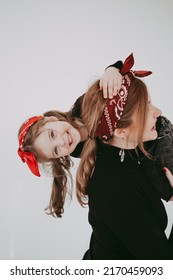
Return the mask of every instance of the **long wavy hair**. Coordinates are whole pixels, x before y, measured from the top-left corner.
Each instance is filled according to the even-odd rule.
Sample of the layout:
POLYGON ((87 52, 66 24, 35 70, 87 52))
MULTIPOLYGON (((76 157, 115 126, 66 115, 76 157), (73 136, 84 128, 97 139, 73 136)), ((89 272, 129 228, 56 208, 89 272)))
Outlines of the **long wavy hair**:
MULTIPOLYGON (((93 172, 96 158, 97 149, 96 134, 96 130, 98 126, 100 120, 105 106, 105 100, 103 97, 103 92, 99 88, 99 80, 97 80, 88 90, 84 97, 82 105, 82 118, 87 130, 90 137, 86 140, 82 151, 80 164, 79 165, 76 176, 76 184, 77 198, 81 206, 85 206, 88 201, 87 192, 87 188, 88 182, 93 172)), ((133 126, 133 117, 135 112, 137 115, 137 122, 136 126, 137 134, 138 146, 145 155, 149 157, 149 155, 145 149, 142 140, 146 119, 147 114, 148 98, 148 93, 147 88, 144 82, 138 78, 134 77, 132 80, 131 85, 129 89, 127 102, 126 102, 123 113, 119 121, 118 120, 117 128, 125 128, 133 126)))
MULTIPOLYGON (((48 118, 43 118, 31 126, 31 127, 28 131, 23 144, 24 150, 30 152, 34 153, 37 161, 40 162, 45 169, 49 168, 49 173, 50 171, 53 178, 52 189, 49 204, 45 209, 46 213, 51 215, 55 217, 61 217, 64 212, 64 205, 65 199, 67 192, 72 197, 72 190, 73 182, 71 173, 70 168, 74 165, 69 155, 54 159, 52 159, 48 162, 43 162, 39 156, 36 150, 34 149, 33 144, 35 140, 38 136, 40 132, 40 128, 50 121, 48 118)), ((51 116, 55 117, 60 121, 64 121, 68 122, 72 125, 77 129, 79 129, 81 121, 80 120, 77 124, 76 119, 78 118, 72 118, 69 112, 62 112, 53 110, 44 113, 43 115, 46 117, 51 117, 51 116)), ((19 131, 20 134, 21 127, 19 131)))

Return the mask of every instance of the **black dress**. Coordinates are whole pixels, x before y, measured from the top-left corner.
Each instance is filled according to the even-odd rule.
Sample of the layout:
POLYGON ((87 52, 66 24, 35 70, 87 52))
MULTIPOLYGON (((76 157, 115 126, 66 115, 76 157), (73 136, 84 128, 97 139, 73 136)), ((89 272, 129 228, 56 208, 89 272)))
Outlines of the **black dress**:
POLYGON ((164 232, 167 225, 167 215, 163 204, 160 199, 159 194, 153 186, 139 163, 139 158, 137 158, 135 150, 126 150, 124 162, 120 162, 119 152, 119 148, 105 144, 98 140, 98 147, 97 158, 94 172, 88 186, 89 208, 89 223, 91 224, 93 231, 91 238, 90 247, 88 254, 90 259, 94 259, 98 260, 103 259, 111 260, 118 259, 173 259, 173 253, 169 242, 164 232))

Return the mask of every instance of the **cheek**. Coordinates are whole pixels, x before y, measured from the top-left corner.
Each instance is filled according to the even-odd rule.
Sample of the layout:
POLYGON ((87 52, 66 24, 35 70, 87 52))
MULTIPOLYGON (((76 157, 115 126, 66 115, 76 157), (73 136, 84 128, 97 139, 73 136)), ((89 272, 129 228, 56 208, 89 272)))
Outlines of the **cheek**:
POLYGON ((70 132, 74 130, 75 129, 68 124, 64 124, 61 128, 61 134, 63 134, 67 132, 70 132))
POLYGON ((35 143, 36 145, 41 147, 42 145, 43 147, 46 141, 44 132, 43 134, 42 134, 39 136, 38 137, 35 141, 35 143))
POLYGON ((148 132, 151 131, 153 124, 152 125, 152 120, 150 116, 148 116, 146 120, 144 128, 144 132, 148 132))
POLYGON ((156 139, 158 135, 156 130, 146 130, 148 131, 144 131, 143 138, 143 140, 144 142, 154 140, 156 139))
POLYGON ((72 136, 74 139, 75 140, 78 136, 78 132, 74 127, 70 127, 70 129, 68 131, 72 136))
POLYGON ((71 154, 75 149, 74 145, 73 147, 63 148, 61 148, 60 157, 65 156, 67 156, 71 154))
POLYGON ((35 141, 33 146, 34 146, 36 150, 41 151, 42 151, 46 150, 49 145, 48 141, 47 141, 46 137, 43 136, 45 135, 40 135, 40 137, 38 137, 35 141))

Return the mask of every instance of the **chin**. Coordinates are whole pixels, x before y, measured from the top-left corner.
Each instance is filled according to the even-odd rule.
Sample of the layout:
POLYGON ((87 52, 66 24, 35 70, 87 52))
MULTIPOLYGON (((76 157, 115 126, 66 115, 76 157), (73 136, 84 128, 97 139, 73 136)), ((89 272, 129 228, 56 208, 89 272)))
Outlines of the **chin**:
POLYGON ((152 141, 157 139, 158 135, 157 131, 155 131, 157 130, 153 131, 147 135, 145 137, 144 135, 144 140, 143 141, 145 142, 152 141))
POLYGON ((155 129, 153 137, 154 139, 153 140, 157 139, 158 135, 158 133, 155 129))

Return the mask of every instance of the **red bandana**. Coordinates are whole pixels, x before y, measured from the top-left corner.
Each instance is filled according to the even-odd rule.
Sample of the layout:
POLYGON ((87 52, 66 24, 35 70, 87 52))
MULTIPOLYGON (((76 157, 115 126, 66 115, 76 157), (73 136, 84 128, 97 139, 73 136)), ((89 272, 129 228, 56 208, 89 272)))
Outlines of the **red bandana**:
POLYGON ((28 152, 24 151, 23 146, 23 142, 24 144, 25 137, 30 127, 36 122, 44 118, 44 116, 36 116, 27 120, 23 125, 21 129, 21 131, 19 135, 19 145, 18 154, 24 163, 25 162, 26 162, 29 168, 34 175, 39 176, 40 176, 39 167, 38 169, 38 164, 34 155, 32 152, 28 152))
POLYGON ((132 53, 131 55, 127 57, 120 72, 123 76, 123 79, 120 91, 117 94, 113 99, 107 99, 106 101, 106 105, 99 125, 96 132, 96 135, 103 140, 107 140, 108 139, 112 136, 114 131, 117 126, 118 120, 120 119, 124 109, 126 102, 128 94, 129 86, 130 88, 132 78, 135 76, 140 77, 144 77, 149 75, 153 72, 144 70, 138 71, 132 71, 131 69, 134 64, 134 58, 132 53))

